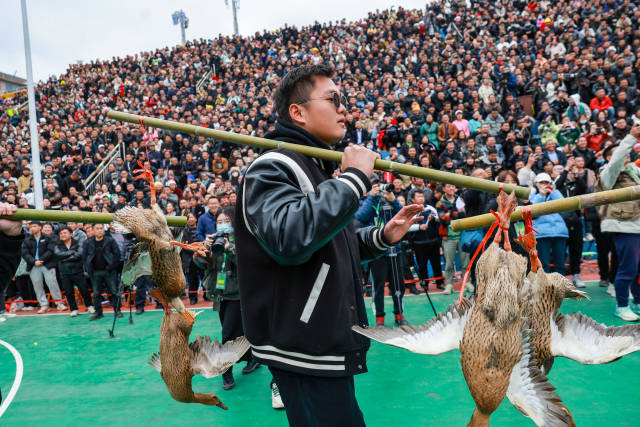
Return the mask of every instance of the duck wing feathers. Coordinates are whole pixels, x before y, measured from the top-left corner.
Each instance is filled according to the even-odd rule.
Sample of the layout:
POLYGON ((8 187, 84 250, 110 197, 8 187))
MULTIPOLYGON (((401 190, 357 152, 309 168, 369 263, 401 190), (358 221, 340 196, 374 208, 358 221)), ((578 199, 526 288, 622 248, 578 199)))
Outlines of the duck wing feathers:
POLYGON ((158 353, 153 353, 148 362, 148 364, 161 373, 161 363, 160 358, 158 353))
POLYGON ((383 327, 368 328, 368 327, 353 326, 352 330, 369 338, 387 345, 403 348, 415 353, 434 355, 444 353, 459 348, 459 344, 462 337, 464 326, 470 312, 472 304, 468 299, 464 298, 459 309, 454 304, 450 305, 447 311, 438 315, 426 323, 418 326, 402 326, 391 329, 383 327))
POLYGON ((583 364, 603 364, 612 362, 627 354, 640 350, 640 325, 628 325, 617 327, 608 327, 580 313, 574 313, 570 315, 559 314, 551 322, 551 351, 554 356, 560 356, 569 358, 583 364))
POLYGON ((574 425, 572 415, 555 392, 555 389, 537 366, 529 341, 531 332, 524 326, 522 332, 522 341, 521 360, 513 367, 507 391, 507 398, 522 414, 532 419, 537 426, 569 426, 574 425))
POLYGON ((249 341, 243 336, 222 344, 216 338, 213 342, 210 337, 206 337, 198 336, 195 341, 189 344, 191 355, 191 365, 194 375, 199 374, 207 378, 211 378, 222 374, 238 360, 243 356, 250 347, 249 341))

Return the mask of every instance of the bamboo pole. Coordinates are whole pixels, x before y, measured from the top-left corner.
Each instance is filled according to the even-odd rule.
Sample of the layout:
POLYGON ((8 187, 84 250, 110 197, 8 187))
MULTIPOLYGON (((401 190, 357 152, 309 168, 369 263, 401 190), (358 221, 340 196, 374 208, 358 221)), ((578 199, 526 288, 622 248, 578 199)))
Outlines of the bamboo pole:
MULTIPOLYGON (((640 185, 624 188, 592 193, 530 205, 532 219, 545 215, 567 211, 585 209, 585 208, 640 199, 640 185)), ((452 221, 451 226, 454 231, 461 231, 490 226, 495 220, 495 216, 491 214, 484 214, 452 221)), ((521 208, 517 208, 511 215, 511 221, 518 221, 523 219, 521 208)))
MULTIPOLYGON (((275 149, 282 148, 298 152, 307 156, 340 163, 342 159, 342 152, 271 140, 263 138, 196 126, 188 124, 137 115, 111 110, 106 115, 112 119, 137 124, 142 123, 146 126, 168 130, 176 131, 196 136, 202 136, 234 143, 267 149, 275 149)), ((442 171, 378 159, 375 163, 374 169, 392 172, 396 172, 401 174, 430 180, 497 194, 501 190, 510 193, 515 190, 517 197, 527 200, 531 189, 511 184, 501 185, 497 182, 442 171)))
MULTIPOLYGON (((110 213, 74 211, 43 210, 34 209, 17 209, 13 215, 5 216, 0 216, 0 219, 36 221, 60 222, 99 223, 107 224, 113 222, 113 215, 110 213)), ((183 216, 166 216, 168 226, 185 226, 187 222, 187 218, 183 216)))

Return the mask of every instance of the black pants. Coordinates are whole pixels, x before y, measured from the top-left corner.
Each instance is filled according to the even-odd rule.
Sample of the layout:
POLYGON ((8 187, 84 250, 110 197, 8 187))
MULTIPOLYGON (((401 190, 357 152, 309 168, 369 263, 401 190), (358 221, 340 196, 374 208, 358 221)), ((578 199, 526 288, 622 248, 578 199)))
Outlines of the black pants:
POLYGON ((100 294, 101 286, 105 285, 108 291, 111 295, 111 301, 114 311, 120 311, 120 297, 116 282, 116 276, 115 272, 104 270, 94 270, 91 276, 92 288, 94 296, 94 307, 97 313, 101 314, 103 312, 101 303, 102 299, 100 294))
POLYGON ((153 281, 150 275, 144 275, 137 278, 134 284, 136 288, 135 300, 135 304, 136 308, 140 308, 144 309, 146 302, 146 295, 148 290, 151 290, 157 287, 153 281))
POLYGON ((365 426, 363 415, 358 405, 355 395, 355 390, 353 377, 330 378, 309 376, 285 371, 270 367, 271 372, 280 392, 285 408, 290 426, 295 427, 356 427, 365 426))
POLYGON ((580 268, 583 244, 583 227, 579 217, 577 220, 565 221, 569 234, 569 238, 567 243, 569 254, 569 273, 573 275, 580 273, 580 268))
POLYGON ((429 262, 433 271, 434 277, 439 277, 435 282, 439 285, 444 285, 444 280, 440 258, 440 243, 436 241, 436 242, 424 244, 414 244, 414 250, 416 259, 418 266, 420 279, 424 280, 428 278, 428 268, 427 263, 429 262))
POLYGON ((64 291, 70 310, 73 311, 78 309, 75 297, 74 284, 78 287, 84 303, 88 307, 92 305, 92 301, 91 296, 87 282, 87 280, 83 272, 81 272, 74 274, 60 274, 60 283, 64 291))
MULTIPOLYGON (((225 300, 223 299, 220 306, 219 316, 222 326, 222 343, 235 339, 244 335, 241 316, 240 305, 240 301, 232 300, 225 300)), ((248 350, 238 361, 250 361, 250 351, 248 350)))
POLYGON ((190 301, 198 302, 198 294, 197 292, 199 288, 199 281, 200 269, 192 263, 189 267, 186 272, 187 281, 188 283, 189 297, 190 301))
MULTIPOLYGON (((37 300, 33 286, 30 279, 30 275, 25 275, 16 277, 17 286, 21 296, 24 301, 29 301, 27 300, 35 301, 37 300)), ((38 305, 36 301, 31 303, 24 303, 25 306, 37 307, 38 305)))
POLYGON ((373 284, 373 297, 376 317, 382 317, 385 315, 384 308, 384 295, 385 283, 389 282, 390 293, 393 300, 394 310, 394 314, 401 314, 403 311, 402 304, 402 300, 405 290, 405 285, 402 273, 403 270, 401 254, 394 256, 385 256, 370 262, 371 272, 373 284), (392 264, 395 259, 395 266, 392 264), (399 289, 394 288, 398 285, 399 289))
POLYGON ((600 225, 600 221, 592 221, 592 233, 595 239, 598 256, 597 260, 599 269, 600 280, 614 283, 618 268, 618 255, 615 248, 611 234, 611 233, 601 231, 600 225), (612 258, 608 258, 610 254, 612 258))

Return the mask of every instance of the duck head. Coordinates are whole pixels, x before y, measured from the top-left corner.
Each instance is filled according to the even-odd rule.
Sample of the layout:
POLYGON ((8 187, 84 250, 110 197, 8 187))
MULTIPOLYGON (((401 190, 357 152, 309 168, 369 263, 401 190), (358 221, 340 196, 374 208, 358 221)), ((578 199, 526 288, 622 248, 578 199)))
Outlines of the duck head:
POLYGON ((571 281, 561 274, 553 272, 555 273, 548 273, 547 276, 549 284, 554 288, 555 299, 554 303, 557 311, 562 303, 562 299, 572 299, 577 300, 586 299, 590 299, 586 293, 576 288, 572 281, 571 281))
POLYGON ((199 403, 210 406, 217 406, 225 410, 229 409, 223 404, 218 396, 212 393, 194 393, 194 400, 199 403))

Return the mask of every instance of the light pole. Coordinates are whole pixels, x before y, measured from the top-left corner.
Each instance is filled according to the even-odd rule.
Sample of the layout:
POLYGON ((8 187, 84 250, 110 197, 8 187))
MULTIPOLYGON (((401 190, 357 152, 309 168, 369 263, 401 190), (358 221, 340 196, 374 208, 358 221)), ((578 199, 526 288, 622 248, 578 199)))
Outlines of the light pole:
POLYGON ((181 40, 183 47, 186 43, 186 36, 185 31, 187 27, 188 29, 189 20, 183 10, 178 10, 180 11, 175 11, 172 15, 173 25, 180 25, 181 31, 181 40))
MULTIPOLYGON (((231 0, 231 6, 233 14, 234 35, 238 36, 239 34, 237 15, 237 11, 239 8, 239 0, 231 0)), ((229 6, 229 0, 225 0, 225 5, 229 6)))
POLYGON ((32 160, 32 168, 34 184, 34 201, 36 209, 43 209, 43 198, 41 174, 40 154, 35 103, 34 87, 32 69, 30 42, 26 4, 26 0, 21 0, 24 42, 25 48, 25 55, 27 79, 28 104, 29 110, 29 124, 31 144, 32 160))

